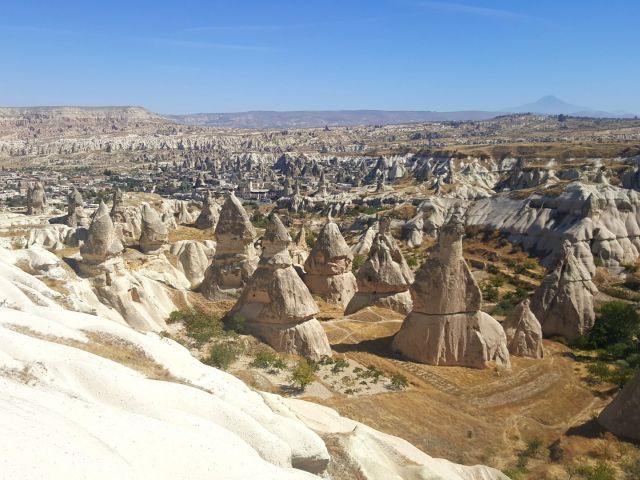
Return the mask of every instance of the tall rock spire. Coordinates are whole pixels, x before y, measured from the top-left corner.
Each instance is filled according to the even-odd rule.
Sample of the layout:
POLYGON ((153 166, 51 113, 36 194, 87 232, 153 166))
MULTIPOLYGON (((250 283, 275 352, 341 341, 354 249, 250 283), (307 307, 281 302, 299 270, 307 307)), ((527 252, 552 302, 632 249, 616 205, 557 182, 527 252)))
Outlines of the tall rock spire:
POLYGON ((464 225, 460 217, 454 214, 440 232, 438 250, 433 252, 420 269, 410 290, 413 302, 413 310, 405 319, 401 328, 393 340, 393 348, 409 358, 419 362, 437 365, 457 365, 484 368, 490 360, 504 366, 511 366, 505 332, 499 323, 489 315, 481 311, 481 292, 462 255, 462 237, 464 233, 464 225))

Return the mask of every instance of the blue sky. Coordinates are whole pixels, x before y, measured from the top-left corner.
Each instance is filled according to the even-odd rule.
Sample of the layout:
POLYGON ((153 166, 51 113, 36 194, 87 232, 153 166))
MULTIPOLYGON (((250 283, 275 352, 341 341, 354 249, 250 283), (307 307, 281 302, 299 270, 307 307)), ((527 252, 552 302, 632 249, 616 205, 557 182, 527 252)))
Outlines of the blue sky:
POLYGON ((0 0, 0 105, 141 105, 162 113, 222 112, 252 110, 361 109, 434 110, 497 109, 527 103, 549 93, 572 103, 599 109, 640 112, 640 2, 636 0, 465 0, 456 1, 376 0, 146 1, 60 1, 0 0))

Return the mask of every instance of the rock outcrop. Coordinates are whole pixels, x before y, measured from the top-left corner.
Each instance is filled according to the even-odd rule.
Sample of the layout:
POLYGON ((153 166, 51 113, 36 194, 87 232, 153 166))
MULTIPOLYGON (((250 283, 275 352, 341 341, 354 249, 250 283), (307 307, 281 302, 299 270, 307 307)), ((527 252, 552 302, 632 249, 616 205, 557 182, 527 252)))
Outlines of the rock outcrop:
POLYGON ((220 212, 220 207, 213 196, 207 195, 204 200, 202 209, 194 224, 195 227, 199 229, 215 229, 217 224, 220 212))
POLYGON ((46 207, 46 196, 43 184, 38 181, 33 184, 29 184, 27 192, 27 214, 32 215, 40 215, 45 213, 46 207))
POLYGON ((412 302, 409 288, 415 279, 413 273, 407 264, 397 244, 389 231, 389 218, 382 218, 380 222, 380 228, 374 239, 369 255, 356 274, 357 285, 358 291, 352 298, 345 310, 345 314, 350 314, 368 306, 378 306, 406 314, 412 310, 412 302))
POLYGON ((176 211, 177 211, 176 217, 176 221, 178 225, 190 225, 194 223, 195 219, 193 214, 189 211, 189 207, 188 202, 182 201, 177 205, 176 211))
POLYGON ((306 274, 304 280, 311 293, 318 295, 326 301, 346 307, 357 290, 356 279, 352 272, 353 255, 336 224, 330 220, 322 229, 305 263, 306 274))
POLYGON ((540 322, 544 336, 561 336, 571 340, 585 333, 594 326, 595 318, 593 297, 597 289, 584 265, 577 259, 569 242, 565 240, 560 258, 555 268, 546 275, 532 298, 532 311, 540 322))
POLYGON ((489 315, 481 311, 481 292, 462 255, 462 238, 464 231, 462 220, 453 214, 449 221, 441 230, 439 238, 439 249, 433 252, 418 272, 415 281, 410 290, 413 302, 413 311, 407 316, 393 341, 393 349, 418 362, 436 365, 456 365, 483 368, 491 361, 506 367, 510 367, 510 362, 505 333, 501 325, 489 315))
POLYGON ((185 240, 171 244, 170 253, 176 257, 177 268, 182 272, 191 284, 192 288, 200 285, 204 277, 205 272, 210 262, 210 256, 212 259, 214 250, 206 245, 197 241, 191 240, 185 240))
POLYGON ((122 190, 116 185, 113 192, 113 201, 112 208, 110 214, 112 221, 114 222, 123 223, 127 221, 124 215, 125 209, 124 202, 124 198, 122 190))
POLYGON ((304 225, 301 225, 300 229, 294 241, 290 247, 290 251, 294 264, 302 266, 305 262, 309 255, 309 251, 306 239, 306 233, 304 225))
POLYGON ((640 372, 638 372, 624 387, 613 400, 600 414, 597 422, 609 431, 622 438, 636 442, 640 442, 640 372))
POLYGON ((245 285, 256 269, 259 258, 255 250, 254 244, 256 232, 247 214, 240 201, 232 192, 226 199, 222 207, 215 232, 217 243, 216 252, 211 264, 208 268, 201 286, 201 291, 204 296, 212 300, 220 300, 237 298, 245 285))
POLYGON ((506 318, 502 323, 507 339, 507 344, 510 354, 517 356, 538 359, 543 358, 542 329, 538 320, 530 309, 530 301, 527 299, 518 304, 515 308, 506 318))
POLYGON ((109 260, 120 256, 124 249, 124 247, 118 236, 107 207, 102 201, 99 207, 93 215, 86 240, 79 250, 82 257, 82 263, 91 266, 95 266, 103 264, 109 260))
POLYGON ((89 218, 85 212, 83 207, 84 203, 81 193, 74 187, 68 196, 68 211, 66 220, 66 224, 70 227, 75 228, 81 227, 86 229, 89 225, 89 218))
POLYGON ((404 233, 407 244, 407 246, 411 248, 418 247, 422 244, 424 235, 423 231, 424 229, 424 221, 422 213, 419 213, 418 215, 409 221, 407 223, 404 228, 404 233))
POLYGON ((288 248, 291 241, 291 237, 277 215, 272 214, 264 236, 262 238, 262 254, 257 268, 247 283, 234 307, 228 312, 228 316, 240 315, 245 321, 245 325, 248 331, 262 338, 276 350, 318 359, 326 355, 331 356, 331 349, 326 335, 320 323, 314 318, 319 310, 308 289, 293 267, 288 248))
POLYGON ((150 254, 159 252, 168 242, 168 230, 166 224, 164 224, 155 209, 145 202, 142 208, 142 223, 141 234, 139 242, 140 248, 143 253, 150 254))

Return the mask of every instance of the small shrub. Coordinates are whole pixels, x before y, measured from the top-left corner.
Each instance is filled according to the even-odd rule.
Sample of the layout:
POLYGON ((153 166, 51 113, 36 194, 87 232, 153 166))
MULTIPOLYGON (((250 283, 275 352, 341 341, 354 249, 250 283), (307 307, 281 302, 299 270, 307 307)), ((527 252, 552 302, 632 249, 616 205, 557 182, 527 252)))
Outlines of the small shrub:
POLYGON ((214 316, 205 314, 194 310, 179 310, 171 313, 167 323, 181 323, 184 325, 186 334, 193 342, 197 347, 201 347, 214 338, 222 336, 223 332, 223 325, 219 318, 214 316))
POLYGON ((418 266, 418 261, 415 255, 407 255, 406 260, 407 264, 409 267, 414 268, 418 266))
POLYGON ((240 351, 238 346, 230 343, 217 343, 212 346, 209 356, 205 361, 206 364, 225 370, 238 358, 240 351))
POLYGON ((640 457, 630 461, 626 463, 622 466, 625 477, 625 480, 635 480, 640 479, 640 457))
POLYGON ((532 457, 537 457, 539 454, 543 445, 543 443, 541 439, 536 438, 528 442, 526 448, 525 452, 527 456, 532 457))
POLYGON ((404 375, 396 373, 391 376, 390 381, 391 388, 395 390, 405 390, 408 386, 409 383, 407 378, 404 375))
POLYGON ((319 364, 322 365, 329 365, 334 364, 334 361, 332 357, 325 355, 320 359, 319 364))
POLYGON ((256 368, 266 369, 272 366, 276 359, 277 358, 275 353, 271 351, 267 350, 263 350, 258 352, 253 360, 249 365, 256 368))
POLYGON ((484 284, 482 292, 483 298, 490 302, 497 302, 499 299, 499 292, 497 287, 493 285, 489 282, 484 284))
POLYGON ((356 254, 353 259, 352 266, 352 271, 353 273, 357 273, 357 272, 366 260, 366 256, 365 256, 361 254, 356 254))
POLYGON ((314 247, 317 239, 317 235, 316 233, 312 231, 308 231, 306 235, 306 241, 307 245, 310 249, 314 247))
POLYGON ((305 359, 298 362, 292 371, 290 376, 290 380, 299 390, 304 391, 308 385, 314 381, 316 377, 314 367, 305 359))
POLYGON ((342 358, 338 358, 335 362, 332 368, 332 372, 334 373, 338 373, 343 371, 344 369, 349 367, 349 363, 346 359, 342 358))
POLYGON ((241 315, 237 313, 232 316, 228 316, 224 318, 224 330, 237 333, 244 333, 246 319, 241 315))
POLYGON ((580 467, 577 471, 584 476, 585 480, 616 480, 616 474, 615 470, 604 462, 599 462, 594 466, 590 466, 580 467))
POLYGON ((491 274, 496 275, 500 273, 500 271, 498 267, 494 264, 493 263, 489 263, 487 266, 487 272, 491 274))

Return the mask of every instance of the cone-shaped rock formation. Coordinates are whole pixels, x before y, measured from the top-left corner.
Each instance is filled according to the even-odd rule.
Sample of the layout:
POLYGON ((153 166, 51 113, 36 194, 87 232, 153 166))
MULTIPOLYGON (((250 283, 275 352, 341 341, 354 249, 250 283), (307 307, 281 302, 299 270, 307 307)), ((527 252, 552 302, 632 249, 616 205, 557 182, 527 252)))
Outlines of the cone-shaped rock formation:
POLYGON ((321 231, 305 263, 305 282, 311 292, 318 295, 329 303, 339 304, 344 308, 350 301, 357 289, 355 277, 351 271, 353 259, 353 255, 335 222, 329 221, 321 231))
POLYGON ((302 225, 295 239, 290 248, 292 258, 295 265, 303 265, 309 255, 309 251, 306 239, 306 233, 304 225, 302 225))
POLYGON ((319 310, 308 289, 293 267, 288 248, 291 241, 289 234, 277 215, 272 214, 262 241, 263 249, 259 264, 235 305, 228 314, 230 316, 239 315, 245 320, 247 329, 264 340, 277 350, 318 359, 325 355, 332 355, 327 337, 319 322, 314 317, 319 310))
POLYGON ((82 228, 87 228, 90 222, 88 217, 84 210, 83 206, 84 202, 81 193, 74 187, 68 196, 68 212, 66 220, 67 225, 73 228, 81 227, 82 228))
POLYGON ((199 229, 215 229, 217 224, 220 211, 220 207, 213 196, 207 195, 204 200, 202 209, 194 224, 195 227, 199 229))
POLYGON ((142 229, 139 244, 143 253, 156 253, 162 249, 168 242, 168 231, 167 227, 162 221, 157 212, 149 204, 145 203, 142 208, 142 229))
POLYGON ((124 249, 123 245, 118 236, 107 207, 102 201, 93 216, 86 241, 81 247, 80 252, 84 263, 95 265, 103 263, 111 258, 118 257, 124 249))
POLYGON ((27 191, 27 214, 32 215, 39 215, 45 213, 46 205, 46 196, 43 184, 40 182, 35 182, 34 186, 30 184, 27 191))
POLYGON ((542 329, 538 320, 530 309, 530 303, 528 299, 520 303, 507 317, 502 324, 507 337, 507 344, 510 354, 517 356, 539 359, 543 357, 542 329))
POLYGON ((414 280, 414 276, 407 264, 397 244, 389 231, 389 218, 382 218, 380 222, 380 228, 375 237, 367 258, 356 274, 358 291, 351 300, 344 313, 351 314, 367 306, 378 306, 391 309, 406 314, 412 310, 412 302, 409 288, 414 280))
POLYGON ((413 302, 413 310, 407 317, 393 341, 393 349, 416 361, 436 365, 457 365, 484 368, 489 360, 503 366, 510 366, 510 362, 505 333, 501 325, 489 315, 481 311, 481 292, 462 255, 462 237, 464 233, 463 222, 454 214, 440 233, 438 250, 433 252, 421 268, 410 290, 413 302))
POLYGON ((591 276, 583 265, 575 256, 570 243, 565 240, 560 260, 554 269, 547 274, 532 298, 532 310, 540 322, 544 336, 562 336, 571 340, 585 333, 593 327, 595 320, 593 297, 598 290, 591 280, 591 276))
POLYGON ((208 268, 201 286, 201 293, 211 300, 219 300, 237 298, 240 294, 242 289, 255 270, 259 259, 253 246, 256 235, 255 230, 246 212, 241 203, 232 192, 227 198, 222 206, 215 232, 217 243, 216 252, 211 264, 208 268))

